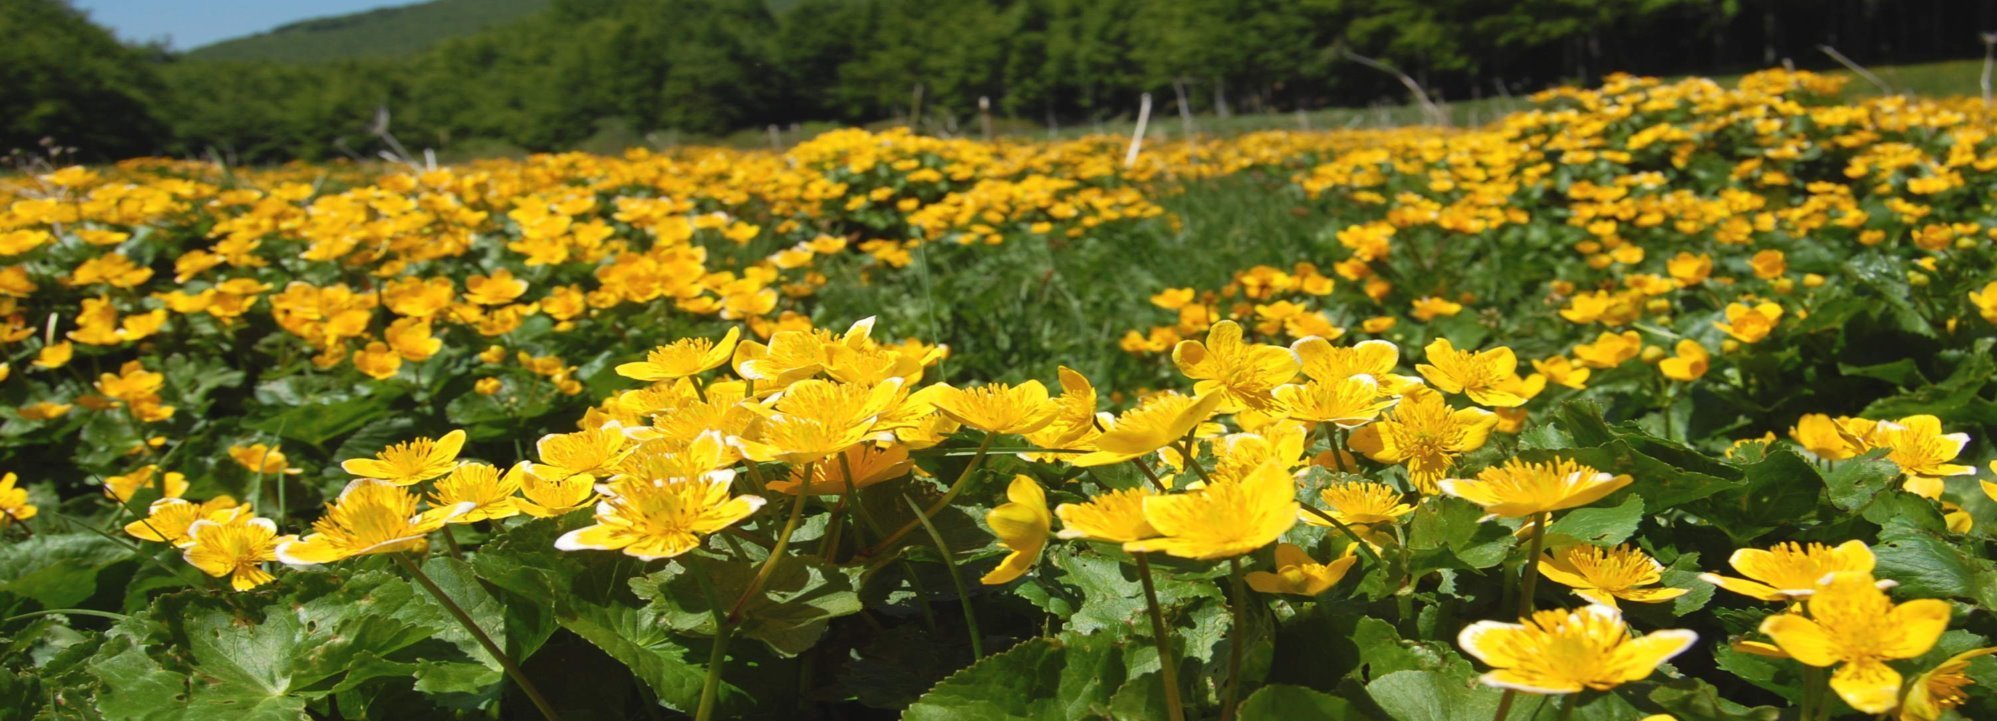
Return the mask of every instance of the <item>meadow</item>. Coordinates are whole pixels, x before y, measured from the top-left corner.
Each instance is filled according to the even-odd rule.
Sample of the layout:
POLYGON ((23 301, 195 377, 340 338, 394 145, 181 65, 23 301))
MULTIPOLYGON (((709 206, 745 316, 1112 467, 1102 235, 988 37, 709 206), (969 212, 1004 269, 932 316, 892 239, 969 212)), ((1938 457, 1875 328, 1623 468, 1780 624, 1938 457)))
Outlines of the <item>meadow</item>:
POLYGON ((1613 77, 1599 87, 1549 90, 1482 126, 1267 130, 1129 146, 1127 136, 978 140, 848 128, 777 150, 683 148, 472 161, 231 167, 167 158, 35 169, 0 182, 0 719, 1396 719, 1788 720, 1985 718, 1997 712, 1997 565, 1989 558, 1997 506, 1997 110, 1973 98, 1856 97, 1839 77, 1772 69, 1726 82, 1613 77))

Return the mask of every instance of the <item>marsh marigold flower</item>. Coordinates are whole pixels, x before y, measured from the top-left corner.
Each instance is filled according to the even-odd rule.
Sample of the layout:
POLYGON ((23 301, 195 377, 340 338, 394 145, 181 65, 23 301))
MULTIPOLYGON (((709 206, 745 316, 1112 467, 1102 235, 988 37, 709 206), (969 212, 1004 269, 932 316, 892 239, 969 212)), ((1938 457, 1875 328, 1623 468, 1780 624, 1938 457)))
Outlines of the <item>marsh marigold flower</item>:
POLYGON ((523 461, 515 464, 508 472, 509 476, 518 475, 521 497, 515 501, 516 507, 527 515, 539 518, 558 517, 589 506, 597 498, 593 479, 590 475, 569 473, 560 469, 548 468, 523 461))
POLYGON ((1517 407, 1544 389, 1545 378, 1525 379, 1516 374, 1517 360, 1512 350, 1503 346, 1483 351, 1458 351, 1447 338, 1437 338, 1425 348, 1427 363, 1417 365, 1417 371, 1440 391, 1452 394, 1463 393, 1481 405, 1497 407, 1517 407))
POLYGON ((445 475, 455 467, 466 438, 464 430, 453 430, 436 439, 422 437, 389 446, 371 458, 357 458, 344 461, 341 465, 344 471, 360 478, 374 480, 398 486, 406 486, 445 475))
POLYGON ((763 506, 766 500, 755 495, 731 496, 733 471, 716 471, 694 479, 632 479, 605 487, 605 497, 596 507, 595 524, 568 532, 555 541, 559 550, 616 550, 643 560, 677 557, 698 547, 706 536, 718 532, 748 517, 763 506))
POLYGON ((1746 578, 1734 578, 1711 573, 1700 574, 1702 580, 1729 591, 1767 601, 1787 601, 1807 596, 1815 592, 1818 582, 1829 574, 1842 572, 1871 573, 1876 559, 1867 544, 1852 539, 1833 548, 1817 543, 1801 544, 1785 541, 1767 549, 1738 549, 1729 557, 1729 565, 1746 578))
POLYGON ((170 471, 162 474, 156 465, 148 464, 125 474, 108 476, 104 479, 105 493, 121 503, 128 502, 142 490, 155 490, 164 498, 178 498, 184 495, 190 486, 184 474, 170 471))
POLYGON ((1215 412, 1223 400, 1217 393, 1191 398, 1174 392, 1165 392, 1145 398, 1139 405, 1111 419, 1105 415, 1104 431, 1093 439, 1091 452, 1074 457, 1069 463, 1079 467, 1091 467, 1123 462, 1154 452, 1188 435, 1215 412))
POLYGON ((1000 585, 1021 577, 1040 557, 1050 530, 1052 518, 1047 507, 1044 490, 1028 476, 1017 475, 1006 488, 1008 501, 987 513, 986 521, 992 532, 1010 552, 999 565, 979 580, 986 585, 1000 585))
POLYGON ((1143 501, 1144 518, 1161 536, 1123 544, 1127 552, 1159 551, 1178 557, 1206 560, 1229 558, 1245 554, 1274 542, 1296 523, 1299 505, 1295 500, 1295 481, 1283 467, 1274 463, 1262 466, 1239 481, 1209 484, 1191 492, 1146 497, 1143 501))
POLYGON ((1063 539, 1081 539, 1117 543, 1126 543, 1153 537, 1159 534, 1144 517, 1144 501, 1154 494, 1149 487, 1105 491, 1080 504, 1061 504, 1054 509, 1054 515, 1061 520, 1062 528, 1056 535, 1063 539))
POLYGON ((807 485, 803 476, 806 468, 796 467, 787 479, 771 481, 768 485, 769 490, 790 495, 803 492, 815 495, 831 495, 864 488, 909 475, 914 469, 907 446, 898 443, 884 444, 861 443, 847 449, 837 456, 811 465, 812 477, 807 485))
POLYGON ((1486 685, 1535 694, 1570 694, 1587 690, 1604 691, 1649 677, 1661 663, 1687 650, 1698 639, 1694 631, 1678 629, 1666 630, 1635 636, 1615 609, 1600 605, 1591 605, 1578 610, 1542 610, 1520 623, 1480 621, 1463 629, 1458 638, 1459 647, 1494 669, 1481 677, 1486 685))
POLYGON ((1698 379, 1709 370, 1710 353, 1697 341, 1687 339, 1678 341, 1674 349, 1676 355, 1662 359, 1658 363, 1659 371, 1667 378, 1677 381, 1688 382, 1698 379))
POLYGON ((1183 374, 1196 381, 1194 391, 1198 396, 1217 395, 1221 398, 1220 413, 1235 412, 1245 409, 1265 409, 1273 405, 1270 390, 1295 378, 1301 368, 1301 362, 1296 353, 1285 347, 1245 343, 1240 325, 1230 320, 1216 323, 1209 331, 1204 341, 1188 340, 1179 342, 1172 351, 1173 361, 1183 374))
POLYGON ((247 591, 274 580, 274 576, 262 567, 263 563, 277 560, 276 549, 279 543, 289 542, 292 537, 279 537, 274 522, 265 518, 242 516, 224 521, 204 519, 194 522, 188 529, 188 542, 183 552, 184 560, 212 577, 229 577, 232 588, 238 591, 247 591))
POLYGON ((439 529, 449 520, 471 510, 473 503, 465 503, 419 510, 417 497, 402 486, 362 479, 350 483, 314 524, 312 533, 300 539, 277 544, 275 557, 287 565, 318 565, 361 555, 421 550, 427 547, 427 535, 439 529))
POLYGON ((227 450, 230 457, 241 467, 253 473, 269 475, 280 474, 298 474, 300 470, 289 467, 286 455, 275 445, 268 445, 261 442, 248 445, 232 445, 227 450))
POLYGON ((614 370, 621 376, 647 382, 657 382, 693 376, 727 363, 732 357, 740 337, 740 327, 731 327, 720 341, 713 341, 706 338, 683 338, 648 352, 645 361, 621 364, 614 370))
POLYGON ((1725 310, 1725 321, 1715 321, 1715 326, 1740 342, 1752 344, 1762 341, 1773 331, 1784 312, 1781 306, 1770 302, 1762 302, 1752 307, 1739 303, 1730 303, 1725 310))
POLYGON ((1392 415, 1356 430, 1349 440, 1352 449, 1382 463, 1406 465, 1411 481, 1424 493, 1435 493, 1436 482, 1446 474, 1458 455, 1482 448, 1499 419, 1490 411, 1479 408, 1453 409, 1439 393, 1422 387, 1410 389, 1393 410, 1392 415))
POLYGON ((511 517, 520 513, 514 494, 519 491, 521 473, 519 465, 503 474, 496 467, 482 463, 463 463, 437 482, 430 498, 433 505, 443 507, 469 503, 471 507, 464 513, 447 520, 451 523, 466 523, 511 517))
POLYGON ((1371 376, 1357 375, 1339 381, 1325 382, 1314 380, 1304 384, 1285 384, 1272 389, 1278 411, 1287 418, 1316 423, 1331 423, 1341 428, 1355 428, 1377 419, 1382 412, 1395 404, 1395 399, 1382 397, 1379 385, 1371 376))
POLYGON ((1910 684, 1897 716, 1900 721, 1938 721, 1946 711, 1962 706, 1969 699, 1962 689, 1972 684, 1973 680, 1965 673, 1974 659, 1997 653, 1997 647, 1985 647, 1965 651, 1954 655, 1914 679, 1910 684))
POLYGON ((1913 658, 1928 652, 1946 629, 1951 612, 1949 602, 1937 599, 1918 599, 1895 605, 1867 572, 1836 572, 1821 580, 1805 602, 1808 613, 1782 613, 1765 619, 1760 628, 1782 651, 1803 664, 1819 668, 1838 666, 1829 683, 1845 702, 1862 713, 1879 714, 1897 706, 1903 678, 1886 661, 1913 658))
POLYGON ((1661 581, 1663 566, 1639 549, 1624 545, 1606 549, 1598 546, 1579 544, 1554 551, 1538 560, 1538 571, 1549 580, 1570 587, 1579 595, 1592 602, 1616 608, 1618 599, 1644 603, 1655 603, 1670 600, 1688 593, 1686 589, 1653 586, 1661 581))
POLYGON ((147 541, 165 543, 184 547, 189 541, 187 531, 196 521, 205 520, 228 522, 250 510, 241 506, 231 497, 220 496, 207 502, 195 503, 179 498, 164 498, 156 500, 150 505, 147 517, 126 524, 123 529, 128 535, 147 541))
POLYGON ((1250 572, 1243 577, 1249 587, 1260 593, 1314 596, 1321 594, 1341 581, 1358 559, 1354 553, 1358 546, 1348 546, 1343 554, 1337 559, 1325 564, 1316 563, 1301 547, 1287 543, 1281 543, 1275 549, 1275 570, 1250 572))
POLYGON ((38 514, 38 508, 29 502, 27 489, 20 486, 16 473, 9 472, 0 477, 0 529, 13 523, 30 519, 38 514))
POLYGON ((1047 389, 1039 381, 1029 380, 1017 385, 994 383, 968 389, 961 389, 941 384, 925 389, 928 399, 936 409, 959 423, 992 434, 1025 434, 1037 431, 1052 421, 1059 407, 1051 402, 1047 389))
POLYGON ((1943 433, 1940 419, 1931 415, 1914 415, 1890 422, 1881 422, 1874 428, 1874 440, 1878 446, 1890 449, 1886 459, 1895 462, 1908 478, 1906 485, 1907 490, 1929 498, 1938 498, 1942 491, 1942 477, 1973 474, 1975 470, 1969 466, 1949 463, 1957 458, 1971 438, 1965 433, 1943 433))
POLYGON ((1480 505, 1493 517, 1519 518, 1584 506, 1601 499, 1631 483, 1631 476, 1609 474, 1567 459, 1531 463, 1514 457, 1500 465, 1487 468, 1479 472, 1477 480, 1447 479, 1439 481, 1440 490, 1480 505))
MULTIPOLYGON (((1325 506, 1326 515, 1363 533, 1375 525, 1394 523, 1414 510, 1412 506, 1406 503, 1400 490, 1386 484, 1369 481, 1331 483, 1320 490, 1319 496, 1325 506)), ((1328 522, 1314 514, 1306 512, 1300 517, 1307 525, 1330 526, 1328 522)))

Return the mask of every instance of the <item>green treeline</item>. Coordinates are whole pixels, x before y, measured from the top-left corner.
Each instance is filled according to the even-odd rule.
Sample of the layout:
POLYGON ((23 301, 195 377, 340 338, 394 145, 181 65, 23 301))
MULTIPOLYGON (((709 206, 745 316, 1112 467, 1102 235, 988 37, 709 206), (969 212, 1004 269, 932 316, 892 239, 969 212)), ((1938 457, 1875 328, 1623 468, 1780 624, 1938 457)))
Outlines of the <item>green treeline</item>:
POLYGON ((1200 113, 1262 112, 1407 100, 1399 80, 1349 59, 1350 52, 1389 63, 1448 100, 1524 92, 1619 70, 1652 74, 1721 73, 1794 62, 1816 68, 1830 63, 1815 47, 1827 43, 1862 63, 1898 63, 1981 56, 1980 30, 1997 29, 1997 3, 1948 0, 1028 0, 554 0, 539 14, 445 41, 412 56, 305 63, 202 60, 120 45, 59 0, 5 0, 0 15, 0 149, 31 147, 46 135, 98 158, 148 153, 219 155, 243 162, 374 154, 382 141, 369 130, 383 108, 403 145, 462 153, 554 149, 637 141, 657 132, 683 139, 806 122, 869 123, 919 117, 929 129, 973 128, 981 96, 1003 117, 1037 125, 1071 125, 1130 115, 1140 93, 1151 92, 1169 114, 1179 93, 1200 113))

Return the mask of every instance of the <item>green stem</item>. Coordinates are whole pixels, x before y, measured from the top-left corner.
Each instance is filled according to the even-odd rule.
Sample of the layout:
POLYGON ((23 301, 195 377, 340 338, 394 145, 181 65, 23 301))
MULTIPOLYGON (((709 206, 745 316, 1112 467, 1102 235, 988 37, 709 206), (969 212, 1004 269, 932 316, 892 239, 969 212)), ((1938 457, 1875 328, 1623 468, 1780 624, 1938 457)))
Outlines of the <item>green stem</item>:
POLYGON ((1515 702, 1517 692, 1512 689, 1506 689, 1501 698, 1492 721, 1505 721, 1511 708, 1515 702))
POLYGON ((126 621, 129 617, 123 614, 80 608, 60 608, 34 611, 11 616, 0 620, 0 624, 9 623, 20 620, 50 615, 78 615, 99 617, 119 621, 126 621))
POLYGON ((1230 632, 1231 637, 1229 659, 1228 683, 1221 712, 1221 721, 1231 721, 1234 715, 1242 686, 1240 675, 1244 652, 1246 616, 1246 593, 1241 563, 1238 556, 1229 559, 1233 614, 1230 632))
MULTIPOLYGON (((800 520, 807 495, 808 488, 800 488, 793 504, 788 518, 777 538, 776 546, 772 549, 757 573, 730 609, 726 618, 728 626, 739 623, 742 611, 749 600, 759 594, 773 572, 777 563, 783 556, 787 549, 794 531, 800 520)), ((807 464, 804 470, 808 479, 812 470, 811 464, 807 464)))
POLYGON ((1349 538, 1368 559, 1375 564, 1384 567, 1385 563, 1382 557, 1366 542, 1355 533, 1349 526, 1330 514, 1311 506, 1300 505, 1305 511, 1325 521, 1349 538))
POLYGON ((919 512, 917 517, 864 551, 861 556, 873 556, 888 548, 947 506, 966 486, 968 481, 986 457, 997 435, 988 433, 980 445, 978 451, 956 479, 940 498, 926 509, 919 512))
POLYGON ((1521 619, 1530 617, 1534 610, 1534 595, 1536 583, 1539 575, 1537 566, 1544 542, 1545 530, 1548 520, 1548 514, 1541 512, 1531 516, 1534 527, 1526 565, 1522 572, 1518 605, 1518 613, 1521 619))
POLYGON ((389 554, 465 628, 483 648, 499 662, 506 673, 518 685, 547 721, 560 721, 560 716, 512 658, 454 601, 416 564, 403 553, 389 554))
POLYGON ((455 559, 462 561, 464 558, 463 552, 452 531, 448 523, 441 528, 451 556, 455 559))
POLYGON ((1133 457, 1130 462, 1137 466, 1159 492, 1163 493, 1169 490, 1162 480, 1150 466, 1140 457, 1133 457))
POLYGON ((1169 721, 1184 721, 1185 717, 1178 678, 1178 657, 1173 653, 1169 629, 1164 620, 1158 600, 1147 554, 1143 552, 1135 552, 1134 556, 1137 565, 1161 667, 1161 677, 1165 692, 1169 721))
POLYGON ((1194 470, 1203 483, 1211 485, 1213 481, 1204 468, 1196 459, 1195 447, 1189 436, 1180 443, 1181 453, 1186 464, 1194 470))
POLYGON ((1580 693, 1569 693, 1563 695, 1558 709, 1557 721, 1569 721, 1577 704, 1577 699, 1580 693))
POLYGON ((969 593, 945 539, 927 517, 922 515, 919 506, 904 494, 902 498, 911 509, 917 511, 919 521, 935 545, 945 565, 952 584, 958 595, 969 634, 973 660, 983 658, 981 632, 969 593))

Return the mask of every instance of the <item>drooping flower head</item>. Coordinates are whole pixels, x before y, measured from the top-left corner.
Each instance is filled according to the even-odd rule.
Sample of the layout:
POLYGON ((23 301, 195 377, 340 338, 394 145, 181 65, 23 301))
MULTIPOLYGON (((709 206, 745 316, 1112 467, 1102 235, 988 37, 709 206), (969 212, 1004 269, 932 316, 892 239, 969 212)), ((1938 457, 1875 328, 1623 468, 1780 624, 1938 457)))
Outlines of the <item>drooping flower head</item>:
POLYGON ((1030 477, 1018 474, 1010 483, 1007 490, 1008 502, 993 509, 986 515, 986 521, 993 533, 1010 552, 999 565, 980 579, 983 585, 1000 585, 1021 577, 1038 560, 1050 531, 1052 517, 1049 513, 1043 489, 1030 477))
POLYGON ((1587 690, 1604 691, 1648 677, 1660 664, 1688 649, 1698 638, 1691 630, 1673 629, 1636 636, 1615 609, 1597 604, 1574 610, 1541 610, 1519 624, 1480 620, 1459 633, 1458 646, 1494 669, 1481 676, 1486 685, 1535 694, 1570 694, 1587 690))

